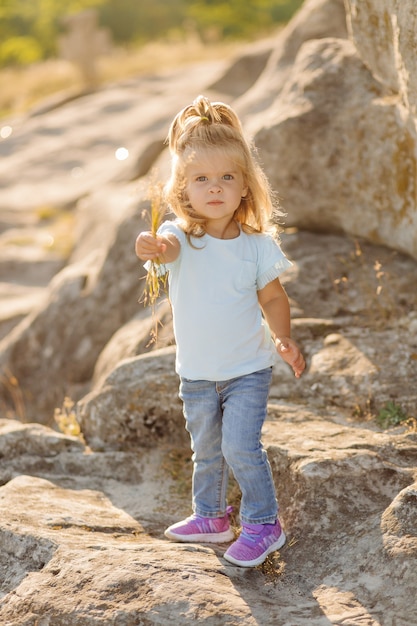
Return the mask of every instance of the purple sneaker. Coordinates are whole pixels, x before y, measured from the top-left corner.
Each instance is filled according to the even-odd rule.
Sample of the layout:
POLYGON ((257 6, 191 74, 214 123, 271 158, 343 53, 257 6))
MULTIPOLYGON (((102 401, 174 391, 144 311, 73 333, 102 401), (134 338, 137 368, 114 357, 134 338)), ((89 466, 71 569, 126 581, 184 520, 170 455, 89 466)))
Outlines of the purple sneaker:
POLYGON ((174 541, 185 542, 221 543, 231 541, 235 537, 234 533, 230 527, 228 514, 230 511, 229 508, 227 512, 223 517, 217 518, 208 518, 199 516, 194 514, 182 521, 176 523, 167 528, 164 534, 168 538, 174 541))
POLYGON ((285 534, 281 527, 279 520, 272 524, 242 524, 242 531, 239 537, 228 549, 224 555, 224 558, 233 564, 244 567, 253 567, 262 564, 269 554, 283 546, 286 540, 285 534))

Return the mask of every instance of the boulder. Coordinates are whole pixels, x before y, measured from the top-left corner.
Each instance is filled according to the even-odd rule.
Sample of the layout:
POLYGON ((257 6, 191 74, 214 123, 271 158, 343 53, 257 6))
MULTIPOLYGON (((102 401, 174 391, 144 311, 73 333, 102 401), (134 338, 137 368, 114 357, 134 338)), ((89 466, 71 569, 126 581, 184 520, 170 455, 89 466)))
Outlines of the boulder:
POLYGON ((208 89, 231 96, 236 98, 247 92, 261 75, 274 48, 274 40, 270 39, 257 42, 248 47, 247 51, 238 55, 230 64, 225 71, 208 89))
POLYGON ((330 37, 347 38, 346 15, 343 0, 305 0, 302 6, 285 28, 279 32, 265 68, 258 78, 234 104, 236 108, 245 121, 245 128, 249 131, 255 123, 252 118, 262 118, 262 112, 268 109, 273 103, 284 86, 288 77, 292 72, 292 67, 301 46, 307 41, 330 37))
POLYGON ((417 137, 399 99, 392 96, 386 87, 375 79, 360 59, 353 44, 347 40, 335 39, 323 39, 308 42, 302 46, 283 90, 263 116, 254 138, 272 185, 278 191, 287 212, 286 224, 309 230, 343 232, 363 237, 375 243, 382 243, 417 258, 416 161, 417 137))
POLYGON ((417 26, 417 6, 413 0, 403 0, 399 2, 392 0, 369 0, 365 4, 357 0, 347 0, 346 5, 349 33, 361 58, 376 78, 388 87, 394 93, 399 95, 406 108, 414 118, 417 114, 417 61, 415 49, 417 26))
POLYGON ((384 535, 384 547, 389 555, 400 562, 402 556, 415 555, 417 547, 417 535, 416 516, 415 514, 417 502, 417 485, 415 482, 413 485, 409 485, 399 492, 390 505, 384 512, 381 521, 381 529, 384 535))
POLYGON ((99 356, 96 363, 92 382, 95 386, 118 365, 121 360, 138 355, 173 344, 174 342, 171 307, 167 298, 162 299, 153 307, 145 306, 128 322, 114 334, 99 356))
MULTIPOLYGON (((191 482, 189 456, 169 438, 157 448, 139 447, 131 451, 92 451, 73 437, 64 436, 42 426, 4 420, 0 422, 0 450, 6 454, 8 470, 1 475, 0 499, 3 513, 0 523, 0 622, 17 626, 41 623, 87 626, 97 620, 105 625, 193 623, 200 619, 214 626, 229 623, 308 626, 347 623, 412 623, 415 611, 416 557, 416 531, 414 518, 417 442, 415 432, 382 433, 364 423, 351 424, 340 415, 303 408, 299 404, 271 402, 263 434, 277 486, 281 514, 289 543, 260 567, 247 570, 229 565, 223 558, 225 545, 174 544, 163 537, 164 527, 188 513, 191 482)), ((230 500, 239 507, 232 490, 230 500)))
POLYGON ((79 401, 77 407, 78 419, 87 442, 92 449, 130 450, 139 447, 154 446, 164 440, 179 441, 184 440, 184 422, 182 414, 182 405, 178 397, 178 378, 175 372, 175 345, 121 361, 111 373, 87 395, 79 401))
MULTIPOLYGON (((0 342, 0 361, 3 371, 17 380, 25 403, 25 419, 36 419, 44 423, 51 423, 55 408, 61 406, 65 395, 76 393, 76 386, 88 384, 92 377, 97 358, 114 333, 138 311, 142 288, 139 280, 146 272, 133 253, 136 234, 146 224, 141 217, 141 205, 135 198, 129 197, 123 202, 119 193, 119 210, 117 218, 107 222, 108 231, 102 241, 102 246, 90 246, 89 254, 68 265, 54 277, 48 288, 48 293, 39 307, 32 312, 0 342)), ((3 397, 9 402, 13 401, 8 391, 7 384, 3 384, 3 397)))
POLYGON ((272 399, 269 406, 269 419, 265 428, 264 437, 268 444, 276 479, 282 512, 294 533, 305 533, 309 525, 309 542, 313 543, 315 532, 325 533, 329 538, 340 530, 340 519, 344 519, 345 531, 377 512, 383 513, 400 492, 412 483, 415 469, 411 460, 416 452, 416 433, 407 435, 402 432, 395 434, 379 432, 370 425, 358 424, 353 428, 340 412, 329 412, 306 409, 302 410, 302 419, 294 407, 272 399), (410 459, 403 464, 401 460, 403 456, 410 459), (372 476, 372 480, 364 480, 364 476, 372 476), (364 500, 367 506, 363 510, 364 500))

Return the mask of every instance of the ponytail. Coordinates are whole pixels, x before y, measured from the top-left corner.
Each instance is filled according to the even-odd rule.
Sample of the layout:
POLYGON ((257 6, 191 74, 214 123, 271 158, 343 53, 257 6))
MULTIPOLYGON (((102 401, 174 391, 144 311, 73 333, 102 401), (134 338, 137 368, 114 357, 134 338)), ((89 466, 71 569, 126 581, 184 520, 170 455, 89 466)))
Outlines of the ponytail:
POLYGON ((190 143, 193 139, 208 140, 209 146, 212 142, 210 140, 211 126, 218 125, 228 128, 236 138, 240 138, 244 143, 243 130, 239 119, 235 112, 226 104, 219 102, 211 102, 205 97, 201 95, 196 98, 192 104, 187 106, 178 113, 171 125, 168 135, 167 140, 171 153, 176 154, 181 153, 190 143))

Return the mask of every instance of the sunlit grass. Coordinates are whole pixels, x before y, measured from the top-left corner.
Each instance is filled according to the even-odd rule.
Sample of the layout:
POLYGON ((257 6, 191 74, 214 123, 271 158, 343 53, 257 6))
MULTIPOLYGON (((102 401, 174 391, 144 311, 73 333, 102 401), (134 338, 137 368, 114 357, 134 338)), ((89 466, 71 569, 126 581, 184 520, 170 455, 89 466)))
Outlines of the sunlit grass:
POLYGON ((26 417, 26 410, 25 406, 24 395, 19 382, 15 375, 7 368, 0 370, 0 385, 1 395, 6 398, 11 403, 10 407, 4 400, 0 400, 0 408, 3 416, 9 419, 17 419, 24 422, 26 417))
POLYGON ((55 408, 54 416, 54 420, 58 428, 63 434, 79 438, 83 443, 84 441, 79 422, 78 421, 76 413, 76 406, 74 401, 70 397, 65 397, 63 404, 61 408, 55 408))
MULTIPOLYGON (((152 311, 152 315, 155 321, 153 330, 151 332, 151 343, 157 342, 159 322, 156 317, 156 313, 155 308, 160 296, 167 293, 167 274, 161 259, 157 259, 148 261, 147 273, 145 280, 145 286, 143 294, 143 301, 146 306, 150 306, 152 311)), ((148 192, 148 197, 150 204, 149 210, 144 210, 142 216, 149 225, 149 230, 156 239, 157 232, 167 212, 167 208, 164 197, 163 183, 157 180, 157 174, 155 171, 151 177, 148 192)))
POLYGON ((38 64, 25 68, 7 68, 0 71, 0 117, 20 115, 44 99, 62 91, 81 89, 81 82, 75 67, 65 61, 55 60, 38 64))

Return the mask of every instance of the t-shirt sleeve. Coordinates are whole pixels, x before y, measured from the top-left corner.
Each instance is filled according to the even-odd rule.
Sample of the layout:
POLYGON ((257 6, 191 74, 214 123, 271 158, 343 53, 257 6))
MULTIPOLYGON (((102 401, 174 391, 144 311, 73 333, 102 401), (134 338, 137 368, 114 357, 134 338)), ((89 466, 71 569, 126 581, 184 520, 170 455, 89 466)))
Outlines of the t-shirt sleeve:
POLYGON ((262 235, 259 237, 258 254, 257 290, 259 290, 278 277, 287 269, 293 265, 287 258, 276 241, 270 235, 262 235))
POLYGON ((186 236, 184 232, 176 221, 164 221, 161 225, 157 231, 159 235, 172 235, 176 237, 182 247, 186 241, 186 236))
MULTIPOLYGON (((186 241, 186 236, 184 232, 176 222, 168 220, 162 223, 157 232, 158 235, 172 235, 176 237, 182 247, 186 241)), ((157 268, 157 272, 159 276, 165 275, 167 271, 174 263, 168 263, 164 264, 160 264, 157 268)), ((152 262, 148 261, 144 265, 145 269, 149 271, 152 262)))

